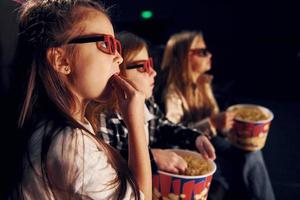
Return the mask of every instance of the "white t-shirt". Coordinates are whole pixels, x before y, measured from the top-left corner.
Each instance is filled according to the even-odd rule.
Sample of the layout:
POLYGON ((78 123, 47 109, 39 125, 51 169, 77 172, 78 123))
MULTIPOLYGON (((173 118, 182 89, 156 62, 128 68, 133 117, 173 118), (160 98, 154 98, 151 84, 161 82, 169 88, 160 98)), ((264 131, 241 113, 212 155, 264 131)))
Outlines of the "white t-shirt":
MULTIPOLYGON (((61 192, 67 190, 73 199, 95 199, 99 200, 116 199, 116 194, 114 185, 108 185, 116 176, 116 172, 108 161, 106 154, 101 149, 94 139, 86 132, 80 129, 72 129, 68 127, 61 131, 54 139, 49 149, 47 161, 48 167, 48 172, 52 183, 59 188, 63 188, 63 190, 57 189, 55 195, 59 199, 66 199, 65 193, 61 192), (78 194, 84 195, 79 198, 78 194)), ((38 199, 40 200, 53 199, 53 193, 50 192, 49 187, 44 185, 41 174, 41 146, 44 134, 45 125, 43 126, 36 131, 35 131, 30 141, 30 148, 29 153, 31 162, 35 170, 31 168, 28 161, 25 162, 24 177, 21 185, 25 199, 38 199), (46 195, 48 191, 50 195, 50 198, 46 195)), ((133 191, 128 182, 127 184, 127 190, 124 199, 134 199, 133 191)), ((90 131, 94 133, 93 129, 90 123, 88 123, 83 125, 90 131)), ((142 193, 140 192, 142 199, 144 198, 142 193)))

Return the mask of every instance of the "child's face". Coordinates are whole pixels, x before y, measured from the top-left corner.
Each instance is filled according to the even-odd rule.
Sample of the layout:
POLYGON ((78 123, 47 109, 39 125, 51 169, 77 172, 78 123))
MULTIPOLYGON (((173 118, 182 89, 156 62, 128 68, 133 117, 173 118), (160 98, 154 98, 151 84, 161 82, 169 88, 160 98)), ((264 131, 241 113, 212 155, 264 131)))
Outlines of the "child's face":
POLYGON ((203 39, 199 37, 196 37, 193 42, 190 49, 189 56, 189 62, 192 68, 193 72, 198 74, 200 75, 206 72, 211 69, 211 60, 212 54, 208 52, 206 52, 206 45, 203 39))
MULTIPOLYGON (((154 85, 155 80, 154 79, 156 75, 156 71, 151 67, 149 68, 148 66, 147 70, 143 70, 143 68, 137 68, 129 69, 125 70, 125 76, 129 79, 134 83, 138 90, 142 91, 146 96, 146 98, 148 98, 152 96, 154 85)), ((127 66, 132 66, 141 65, 142 66, 149 58, 148 52, 146 48, 144 47, 140 52, 127 61, 127 66)))
MULTIPOLYGON (((111 94, 112 88, 110 84, 107 83, 109 79, 114 73, 119 72, 119 65, 123 60, 117 50, 115 54, 108 54, 100 50, 97 46, 96 42, 91 42, 87 43, 76 44, 76 48, 77 52, 74 64, 71 69, 72 70, 71 77, 71 88, 74 93, 78 96, 80 100, 87 100, 97 98, 103 100, 108 99, 111 94)), ((103 13, 93 10, 89 9, 88 12, 94 12, 92 17, 86 18, 81 25, 85 29, 75 37, 77 37, 101 34, 106 34, 114 36, 114 31, 112 25, 110 21, 103 13)))

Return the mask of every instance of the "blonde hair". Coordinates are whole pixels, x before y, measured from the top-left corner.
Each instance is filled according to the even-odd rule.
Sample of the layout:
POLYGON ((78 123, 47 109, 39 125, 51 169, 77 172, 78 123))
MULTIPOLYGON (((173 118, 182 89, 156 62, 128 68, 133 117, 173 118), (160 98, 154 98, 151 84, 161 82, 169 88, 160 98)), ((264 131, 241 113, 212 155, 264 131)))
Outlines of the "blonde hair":
POLYGON ((192 77, 193 70, 188 58, 189 54, 189 51, 194 40, 197 38, 203 39, 202 33, 197 31, 182 31, 184 32, 177 33, 171 36, 167 43, 164 53, 161 68, 167 73, 166 80, 166 87, 165 91, 163 95, 164 99, 170 90, 175 89, 176 93, 182 95, 186 101, 189 109, 185 117, 184 115, 185 120, 193 121, 200 120, 210 115, 218 112, 218 107, 215 99, 213 95, 211 85, 209 81, 203 84, 195 83, 192 77))

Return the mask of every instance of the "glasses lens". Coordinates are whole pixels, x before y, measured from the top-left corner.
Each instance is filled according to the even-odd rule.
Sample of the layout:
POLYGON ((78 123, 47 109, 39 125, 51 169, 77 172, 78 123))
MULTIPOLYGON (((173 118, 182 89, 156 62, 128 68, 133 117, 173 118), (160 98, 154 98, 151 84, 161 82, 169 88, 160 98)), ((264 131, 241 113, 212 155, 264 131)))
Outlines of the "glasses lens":
POLYGON ((116 51, 115 46, 114 38, 112 36, 108 36, 109 46, 110 52, 111 54, 115 54, 115 49, 116 51))
POLYGON ((120 55, 122 54, 122 48, 121 44, 119 40, 115 39, 116 47, 117 50, 120 55))
POLYGON ((147 72, 147 67, 145 63, 138 68, 136 69, 140 72, 143 72, 141 73, 147 72))
POLYGON ((201 51, 200 51, 202 56, 206 57, 207 56, 209 52, 208 49, 204 48, 206 49, 201 49, 201 51))
POLYGON ((153 61, 151 57, 147 60, 142 61, 138 61, 142 63, 141 64, 131 65, 127 66, 126 69, 137 69, 137 71, 144 73, 146 73, 144 72, 150 73, 150 68, 153 68, 153 61))
POLYGON ((70 44, 76 44, 85 43, 96 42, 97 48, 105 53, 109 54, 114 55, 117 50, 121 55, 121 49, 122 51, 121 44, 121 43, 112 36, 103 34, 104 35, 88 36, 83 36, 72 39, 67 43, 70 44))
POLYGON ((104 36, 104 40, 102 41, 96 41, 97 47, 98 49, 105 53, 110 54, 111 54, 110 51, 110 43, 107 37, 108 36, 104 36))
POLYGON ((198 49, 191 49, 191 52, 196 55, 201 57, 205 57, 208 56, 209 52, 207 48, 200 48, 198 49))

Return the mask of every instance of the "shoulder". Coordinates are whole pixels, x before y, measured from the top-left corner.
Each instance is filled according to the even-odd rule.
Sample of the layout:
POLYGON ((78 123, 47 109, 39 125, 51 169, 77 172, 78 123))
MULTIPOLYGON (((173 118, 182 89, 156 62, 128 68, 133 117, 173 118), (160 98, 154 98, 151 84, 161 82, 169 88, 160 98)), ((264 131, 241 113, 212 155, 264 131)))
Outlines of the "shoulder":
POLYGON ((50 160, 52 159, 63 163, 69 161, 72 156, 75 158, 79 157, 79 158, 86 154, 89 156, 88 154, 92 155, 91 152, 97 152, 102 151, 102 147, 95 137, 95 133, 90 124, 86 126, 88 131, 80 128, 75 128, 70 126, 60 127, 58 128, 53 125, 55 123, 49 122, 47 123, 42 123, 36 130, 33 134, 30 141, 30 147, 31 155, 36 155, 41 154, 43 149, 48 146, 48 151, 47 155, 50 160))
POLYGON ((176 86, 174 84, 170 84, 172 85, 169 85, 164 94, 165 98, 175 98, 179 99, 183 96, 176 86))
POLYGON ((176 89, 174 85, 170 85, 166 91, 166 93, 164 95, 165 103, 180 104, 182 104, 184 98, 180 91, 177 88, 176 89))

